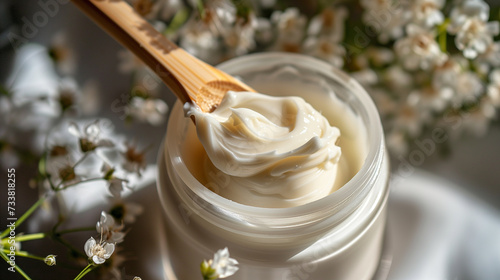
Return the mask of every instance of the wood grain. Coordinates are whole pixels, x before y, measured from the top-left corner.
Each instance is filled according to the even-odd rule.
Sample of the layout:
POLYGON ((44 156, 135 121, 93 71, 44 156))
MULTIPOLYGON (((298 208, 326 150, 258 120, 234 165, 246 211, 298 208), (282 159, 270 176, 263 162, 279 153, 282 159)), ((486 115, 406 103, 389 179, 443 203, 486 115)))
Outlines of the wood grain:
POLYGON ((194 57, 169 40, 162 34, 157 31, 125 2, 120 0, 73 0, 71 1, 117 40, 131 51, 155 72, 182 102, 195 102, 203 112, 212 112, 221 101, 226 92, 230 90, 239 91, 255 91, 248 86, 229 75, 194 57))

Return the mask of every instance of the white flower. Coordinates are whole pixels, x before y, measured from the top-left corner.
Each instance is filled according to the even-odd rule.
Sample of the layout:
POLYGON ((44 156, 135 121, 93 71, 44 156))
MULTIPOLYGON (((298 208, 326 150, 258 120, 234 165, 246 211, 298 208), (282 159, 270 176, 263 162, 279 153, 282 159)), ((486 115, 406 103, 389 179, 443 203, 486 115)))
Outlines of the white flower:
POLYGON ((446 87, 442 88, 438 88, 431 86, 424 86, 424 87, 413 91, 409 94, 408 99, 409 103, 414 106, 421 108, 421 110, 430 110, 440 112, 444 110, 448 104, 450 99, 453 95, 453 89, 446 87))
POLYGON ((488 21, 489 15, 489 7, 487 3, 481 0, 465 0, 459 5, 455 5, 450 14, 450 24, 448 28, 451 33, 456 33, 459 28, 468 20, 472 18, 476 18, 484 22, 488 21))
POLYGON ((124 223, 129 224, 134 223, 138 215, 142 214, 144 208, 139 204, 132 202, 126 202, 120 199, 111 198, 111 207, 109 211, 113 217, 124 223))
POLYGON ((236 21, 236 8, 232 1, 226 0, 212 0, 206 2, 204 9, 205 14, 203 20, 208 26, 214 35, 223 35, 227 33, 227 29, 231 28, 236 21))
POLYGON ((168 106, 163 100, 155 98, 151 98, 133 97, 129 104, 127 108, 127 114, 136 120, 143 122, 147 122, 153 125, 159 125, 164 122, 166 115, 168 111, 168 106))
POLYGON ((119 198, 121 197, 121 193, 126 186, 128 182, 128 180, 116 177, 115 174, 115 169, 105 162, 104 162, 102 167, 101 170, 104 174, 104 179, 108 181, 108 188, 113 197, 119 198))
POLYGON ((412 17, 411 22, 425 28, 431 28, 444 22, 444 16, 441 10, 445 4, 445 0, 417 0, 413 2, 411 8, 412 17))
POLYGON ((101 234, 106 242, 113 243, 118 243, 123 242, 124 236, 125 238, 125 233, 121 232, 123 225, 117 225, 114 218, 110 215, 103 211, 101 213, 100 221, 97 222, 96 227, 97 232, 101 234))
POLYGON ((94 150, 100 147, 113 147, 114 143, 108 139, 102 139, 101 133, 102 131, 100 125, 99 120, 96 120, 83 128, 81 132, 79 126, 75 123, 71 123, 68 130, 71 134, 79 138, 80 146, 82 152, 89 152, 94 150))
POLYGON ((406 99, 401 105, 400 103, 396 111, 396 115, 393 121, 393 127, 398 130, 405 132, 411 137, 415 137, 419 135, 422 131, 423 125, 429 121, 429 111, 423 110, 409 103, 406 99))
POLYGON ((295 52, 299 52, 301 43, 304 37, 306 24, 307 21, 305 16, 301 14, 297 8, 293 7, 292 8, 288 8, 284 11, 275 11, 271 16, 271 22, 276 26, 277 32, 277 38, 273 49, 281 51, 295 52))
POLYGON ((371 46, 373 47, 368 47, 366 50, 366 55, 367 57, 375 66, 380 67, 387 65, 392 64, 395 58, 395 55, 392 49, 380 47, 375 47, 371 46))
POLYGON ((60 107, 62 112, 66 111, 73 108, 79 101, 80 96, 81 98, 81 93, 79 88, 75 80, 71 78, 64 78, 59 81, 58 88, 58 92, 57 101, 60 107))
POLYGON ((462 25, 455 38, 455 42, 458 49, 462 50, 465 57, 470 59, 474 59, 480 54, 486 52, 487 48, 491 45, 493 41, 493 37, 499 33, 499 22, 492 22, 486 23, 477 18, 471 18, 462 25))
POLYGON ((413 77, 399 65, 392 65, 383 72, 381 79, 384 85, 390 89, 395 92, 407 92, 413 83, 413 77))
POLYGON ((404 28, 411 16, 407 8, 405 1, 381 0, 374 1, 372 0, 361 0, 360 3, 364 9, 363 16, 363 20, 366 25, 371 27, 379 34, 378 39, 381 43, 386 43, 391 39, 398 39, 404 35, 404 28))
POLYGON ((479 72, 485 75, 490 71, 491 67, 499 67, 500 65, 500 42, 492 42, 483 53, 479 54, 473 62, 479 72))
POLYGON ((137 175, 141 176, 141 171, 145 169, 146 165, 145 156, 145 151, 139 152, 136 147, 132 145, 126 144, 126 151, 122 153, 123 157, 124 157, 125 161, 122 166, 126 171, 130 172, 137 173, 137 175))
POLYGON ((328 7, 319 14, 312 18, 309 24, 307 32, 308 36, 325 36, 330 40, 334 42, 341 42, 344 38, 345 21, 347 17, 348 13, 347 9, 343 7, 336 8, 328 7))
POLYGON ((256 44, 254 37, 255 37, 255 33, 258 23, 253 13, 252 13, 246 18, 238 18, 232 28, 227 29, 223 36, 224 41, 227 47, 229 48, 228 53, 229 56, 237 56, 242 55, 247 53, 251 50, 255 48, 256 44))
POLYGON ((188 52, 206 62, 210 64, 215 64, 221 61, 224 55, 221 51, 222 43, 217 36, 213 34, 205 22, 199 20, 193 16, 183 27, 179 32, 180 36, 179 42, 179 46, 186 50, 188 52))
POLYGON ((76 56, 68 41, 67 35, 62 32, 57 32, 53 37, 50 44, 48 51, 49 55, 54 62, 59 72, 64 75, 70 75, 74 74, 77 66, 76 56))
POLYGON ((304 53, 321 59, 329 63, 338 68, 342 68, 344 61, 344 57, 346 53, 345 48, 341 45, 329 39, 330 38, 325 36, 321 36, 318 38, 313 36, 308 38, 304 43, 303 49, 304 53))
POLYGON ((378 82, 378 78, 377 74, 374 70, 370 69, 363 69, 358 71, 352 72, 350 74, 353 78, 366 88, 367 87, 375 84, 378 82))
POLYGON ((493 37, 499 33, 499 22, 487 22, 489 15, 489 8, 488 4, 480 0, 467 0, 453 9, 450 16, 451 20, 448 30, 450 33, 456 35, 455 39, 455 43, 458 49, 462 50, 465 57, 470 59, 474 59, 480 54, 485 52, 493 40, 493 37))
POLYGON ((418 69, 427 70, 436 65, 440 65, 446 61, 447 55, 441 51, 439 46, 435 40, 435 37, 433 33, 418 26, 409 24, 407 27, 407 37, 401 38, 395 43, 394 48, 404 67, 409 70, 416 70, 418 69))
POLYGON ((238 261, 229 257, 229 252, 227 247, 217 251, 214 255, 214 260, 204 261, 202 265, 202 273, 206 276, 205 279, 211 279, 226 278, 234 274, 239 268, 237 267, 238 261), (210 274, 206 275, 207 271, 210 274), (206 271, 203 271, 205 267, 206 271))
POLYGON ((49 160, 46 166, 46 170, 50 177, 49 178, 55 188, 63 188, 70 185, 74 185, 80 183, 84 178, 84 174, 83 170, 79 169, 77 173, 73 160, 67 157, 59 157, 57 158, 53 158, 49 160))
POLYGON ((459 107, 466 103, 472 103, 476 102, 478 97, 483 93, 484 86, 481 80, 475 72, 467 71, 460 74, 455 82, 454 91, 455 93, 452 98, 452 106, 459 107))
POLYGON ((435 67, 432 77, 432 85, 436 88, 454 88, 457 80, 459 76, 468 66, 468 61, 461 56, 452 56, 447 59, 442 65, 435 67))
POLYGON ((85 252, 89 258, 90 259, 91 259, 94 264, 101 264, 111 257, 115 249, 115 244, 102 241, 98 243, 96 241, 93 237, 89 237, 91 238, 86 241, 84 248, 85 252))

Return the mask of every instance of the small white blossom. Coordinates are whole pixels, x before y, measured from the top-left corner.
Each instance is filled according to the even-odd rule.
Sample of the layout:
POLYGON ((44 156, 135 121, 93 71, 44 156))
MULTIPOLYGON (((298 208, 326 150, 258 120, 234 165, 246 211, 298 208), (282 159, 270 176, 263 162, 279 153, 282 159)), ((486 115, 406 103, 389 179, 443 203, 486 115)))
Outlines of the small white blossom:
POLYGON ((143 122, 147 122, 153 125, 158 125, 164 122, 166 115, 168 111, 168 106, 163 100, 155 98, 151 98, 133 97, 129 104, 127 108, 127 112, 130 116, 136 120, 143 122))
POLYGON ((489 5, 482 0, 463 0, 459 5, 455 5, 451 11, 450 16, 450 24, 448 28, 450 32, 455 33, 464 25, 466 21, 470 19, 475 18, 481 21, 486 22, 489 17, 489 5))
POLYGON ((224 55, 221 50, 222 46, 222 43, 217 36, 213 34, 205 22, 199 20, 195 17, 192 17, 183 27, 180 31, 179 46, 181 47, 191 54, 210 64, 215 64, 221 61, 224 55))
POLYGON ((236 8, 232 1, 226 0, 213 0, 205 2, 204 12, 205 14, 203 20, 208 26, 214 35, 222 35, 226 34, 227 30, 231 28, 236 21, 236 8))
POLYGON ((378 78, 377 74, 374 70, 370 69, 363 69, 358 71, 352 72, 350 74, 353 78, 366 88, 367 87, 375 84, 378 82, 378 78))
POLYGON ((79 138, 80 143, 80 147, 83 153, 88 152, 95 150, 100 147, 113 147, 114 143, 108 139, 103 139, 101 134, 102 130, 100 126, 99 120, 96 120, 83 128, 81 132, 79 126, 75 123, 70 123, 68 130, 71 134, 79 138))
POLYGON ((500 67, 500 42, 493 42, 487 47, 486 51, 480 54, 476 57, 473 62, 478 71, 482 74, 485 75, 490 71, 492 67, 500 67))
POLYGON ((114 218, 106 212, 102 211, 101 214, 100 221, 97 222, 96 227, 97 232, 101 234, 106 242, 113 243, 118 243, 123 242, 124 236, 125 238, 125 233, 121 232, 123 225, 117 225, 114 218))
POLYGON ((471 59, 477 58, 478 54, 484 53, 493 42, 493 36, 498 35, 499 31, 499 22, 491 22, 487 23, 480 20, 476 18, 472 18, 465 22, 457 33, 455 40, 458 49, 462 50, 465 57, 471 59))
POLYGON ((436 65, 440 65, 446 61, 447 55, 443 53, 435 40, 435 37, 433 33, 418 26, 414 25, 408 25, 407 30, 407 36, 398 40, 395 44, 394 48, 404 67, 409 70, 416 70, 418 69, 427 70, 436 65))
POLYGON ((293 8, 288 8, 284 11, 275 11, 271 16, 271 22, 276 26, 277 32, 277 37, 273 50, 292 52, 300 52, 301 43, 304 37, 305 33, 305 29, 307 21, 306 17, 300 13, 299 9, 292 7, 293 8))
POLYGON ((67 34, 61 32, 57 32, 53 37, 50 44, 48 51, 51 58, 54 62, 59 72, 64 75, 70 75, 74 74, 77 66, 76 56, 68 41, 67 34))
POLYGON ((110 204, 112 205, 109 211, 115 219, 118 219, 119 221, 123 221, 123 223, 128 224, 135 223, 136 217, 143 213, 143 208, 140 204, 128 201, 126 202, 120 199, 115 198, 111 198, 110 204))
POLYGON ((404 27, 408 22, 411 16, 407 8, 405 1, 381 0, 374 1, 372 0, 361 0, 360 3, 364 9, 363 16, 363 21, 366 25, 371 27, 379 34, 378 39, 380 43, 386 43, 391 39, 400 39, 404 34, 404 27))
POLYGON ((227 246, 226 248, 219 250, 214 254, 214 258, 208 261, 204 261, 202 265, 202 271, 204 275, 205 279, 211 279, 226 278, 233 275, 239 268, 237 267, 238 261, 234 259, 229 257, 229 252, 227 246), (207 271, 203 271, 205 269, 207 271))
POLYGON ((457 80, 462 72, 468 67, 468 61, 461 56, 452 56, 447 59, 442 65, 435 67, 432 77, 432 85, 436 88, 454 88, 457 80))
POLYGON ((454 94, 451 101, 453 106, 459 107, 466 103, 472 103, 476 102, 478 97, 483 93, 484 86, 481 80, 477 75, 477 74, 471 71, 467 71, 460 74, 457 79, 455 83, 454 90, 454 94))
POLYGON ((463 51, 463 53, 466 58, 472 59, 476 58, 479 54, 484 53, 493 41, 493 36, 498 35, 500 27, 498 22, 487 22, 489 15, 489 8, 488 4, 480 0, 466 0, 460 5, 454 8, 453 9, 450 16, 451 20, 448 30, 451 34, 456 35, 455 39, 455 43, 458 49, 463 51))
POLYGON ((228 56, 237 56, 242 55, 247 53, 251 50, 255 48, 256 44, 254 37, 255 37, 255 33, 258 23, 253 13, 246 18, 237 18, 237 19, 233 26, 224 33, 223 36, 224 41, 228 49, 228 56))
POLYGON ((441 112, 445 109, 453 95, 453 90, 447 87, 443 88, 436 88, 432 86, 426 86, 424 87, 413 91, 409 94, 408 99, 410 104, 419 108, 423 110, 430 110, 438 112, 441 112))
POLYGON ((342 45, 331 40, 327 37, 309 37, 304 43, 303 51, 304 53, 321 59, 331 64, 335 67, 340 68, 344 65, 344 57, 346 54, 346 50, 342 45))
POLYGON ((445 0, 417 0, 412 2, 411 11, 412 17, 411 22, 425 28, 431 28, 444 22, 444 16, 441 10, 445 4, 445 0))
POLYGON ((104 161, 103 166, 102 166, 101 170, 104 174, 104 179, 107 180, 108 184, 108 188, 113 197, 120 198, 122 192, 127 185, 128 181, 128 180, 117 177, 113 174, 117 171, 104 161))
POLYGON ((341 7, 335 8, 330 7, 326 8, 320 13, 312 18, 308 26, 307 32, 308 36, 316 36, 327 37, 331 41, 336 43, 341 42, 344 38, 345 21, 348 15, 348 11, 345 7, 341 7))
POLYGON ((102 241, 98 243, 96 241, 93 237, 90 237, 86 242, 84 246, 84 250, 87 255, 92 261, 95 264, 101 264, 111 257, 115 249, 115 244, 102 241))
POLYGON ((145 169, 146 165, 145 155, 145 151, 139 152, 136 147, 132 145, 126 144, 126 151, 122 153, 123 156, 125 161, 122 165, 123 169, 129 172, 133 173, 137 173, 137 175, 141 176, 141 172, 145 169))
POLYGON ((405 132, 411 137, 415 137, 419 135, 422 131, 423 125, 429 121, 430 117, 429 111, 423 110, 418 108, 412 104, 409 104, 408 100, 404 100, 398 107, 395 113, 396 113, 395 119, 393 121, 393 127, 398 130, 405 132))
POLYGON ((378 47, 368 47, 366 50, 366 54, 367 58, 376 66, 379 67, 387 65, 393 63, 395 58, 395 54, 393 50, 388 48, 378 47))
POLYGON ((396 92, 407 92, 413 84, 413 77, 399 65, 392 65, 383 72, 381 76, 381 80, 383 81, 383 84, 393 91, 396 92))

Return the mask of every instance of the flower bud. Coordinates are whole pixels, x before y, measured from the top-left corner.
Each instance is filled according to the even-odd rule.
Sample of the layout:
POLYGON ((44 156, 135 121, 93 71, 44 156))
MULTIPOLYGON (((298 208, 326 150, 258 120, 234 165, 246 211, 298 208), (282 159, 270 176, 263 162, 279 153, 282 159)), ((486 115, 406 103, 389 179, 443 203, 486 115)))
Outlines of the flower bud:
POLYGON ((44 261, 48 266, 52 266, 56 265, 56 255, 52 255, 52 254, 46 257, 44 261))

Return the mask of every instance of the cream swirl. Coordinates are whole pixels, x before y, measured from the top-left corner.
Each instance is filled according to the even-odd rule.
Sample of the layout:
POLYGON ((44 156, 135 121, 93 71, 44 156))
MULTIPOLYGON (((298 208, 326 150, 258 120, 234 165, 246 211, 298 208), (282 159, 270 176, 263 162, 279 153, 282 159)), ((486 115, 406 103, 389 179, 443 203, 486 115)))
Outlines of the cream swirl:
POLYGON ((340 135, 339 129, 330 125, 328 120, 300 97, 277 97, 248 92, 228 92, 219 107, 213 113, 204 113, 191 106, 185 108, 187 115, 195 118, 198 137, 208 156, 205 168, 206 186, 222 196, 243 204, 264 207, 291 207, 314 201, 331 193, 336 176, 338 163, 341 153, 340 147, 335 144, 340 135))

